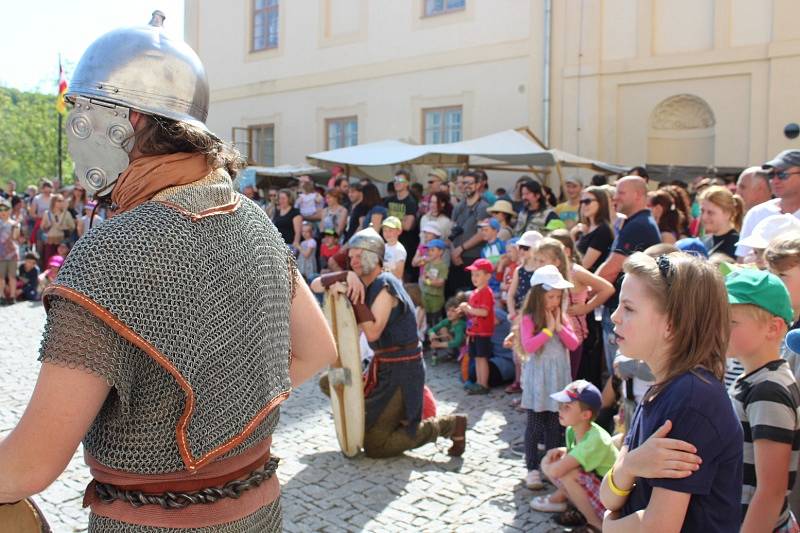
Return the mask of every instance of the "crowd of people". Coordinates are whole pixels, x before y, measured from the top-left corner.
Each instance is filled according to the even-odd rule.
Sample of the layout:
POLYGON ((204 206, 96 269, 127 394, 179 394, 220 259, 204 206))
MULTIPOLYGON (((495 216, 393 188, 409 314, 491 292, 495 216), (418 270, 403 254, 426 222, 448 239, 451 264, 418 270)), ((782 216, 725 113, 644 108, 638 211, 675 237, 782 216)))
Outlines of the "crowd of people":
POLYGON ((105 217, 106 210, 87 198, 85 190, 79 185, 63 186, 49 179, 42 179, 38 186, 31 185, 22 193, 17 192, 17 182, 8 179, 0 195, 0 305, 9 305, 19 301, 35 301, 40 299, 42 291, 54 280, 68 253, 76 241, 93 226, 100 224, 105 217))
MULTIPOLYGON (((556 492, 531 499, 532 509, 555 513, 558 524, 590 530, 625 531, 633 524, 673 524, 675 530, 756 531, 771 523, 775 531, 798 531, 790 503, 800 447, 800 357, 783 342, 787 332, 800 326, 800 151, 785 151, 765 165, 746 169, 735 182, 699 177, 691 183, 652 183, 642 166, 610 183, 606 176, 594 176, 588 186, 577 176, 567 177, 558 195, 537 177, 521 176, 511 192, 490 189, 486 173, 470 169, 451 177, 444 169, 432 169, 424 184, 412 183, 408 171, 397 171, 384 199, 370 180, 351 180, 337 167, 327 189, 301 178, 299 195, 289 189, 271 190, 263 202, 252 187, 244 193, 262 204, 297 257, 300 270, 309 282, 321 274, 349 269, 346 243, 355 232, 371 226, 385 239, 383 269, 402 281, 417 308, 418 333, 430 365, 453 360, 467 394, 485 394, 500 385, 527 417, 524 430, 525 485, 536 492, 552 485, 556 492)), ((371 351, 364 341, 362 355, 367 362, 371 351)))
MULTIPOLYGON (((531 499, 532 509, 557 513, 556 521, 565 526, 626 532, 631 524, 671 523, 686 530, 757 531, 772 523, 775 531, 799 531, 790 504, 800 450, 800 356, 783 341, 789 331, 800 328, 800 151, 785 151, 764 165, 746 169, 735 182, 700 177, 691 182, 655 183, 641 166, 614 181, 597 174, 587 186, 579 176, 567 177, 557 192, 537 177, 520 176, 512 191, 491 188, 483 170, 466 170, 454 175, 437 168, 429 172, 426 185, 412 182, 409 171, 397 170, 383 198, 374 182, 349 178, 336 166, 326 188, 304 175, 295 187, 260 191, 248 185, 241 192, 263 208, 296 258, 298 270, 309 284, 322 274, 349 269, 348 242, 357 231, 373 227, 385 240, 382 269, 402 281, 417 310, 417 330, 430 365, 452 360, 467 394, 486 394, 500 385, 527 418, 524 430, 525 485, 536 492, 552 485, 556 492, 531 499)), ((10 179, 0 197, 0 291, 4 303, 38 299, 43 287, 54 280, 73 243, 104 217, 79 186, 60 189, 47 179, 19 195, 10 179)), ((366 365, 371 355, 368 343, 361 342, 366 365)))

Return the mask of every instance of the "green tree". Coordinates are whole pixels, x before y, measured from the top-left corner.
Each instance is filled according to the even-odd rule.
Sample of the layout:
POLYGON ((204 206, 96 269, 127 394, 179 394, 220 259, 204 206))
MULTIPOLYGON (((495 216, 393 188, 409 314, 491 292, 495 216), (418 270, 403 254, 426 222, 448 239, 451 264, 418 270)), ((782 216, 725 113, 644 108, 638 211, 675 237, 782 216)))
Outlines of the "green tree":
MULTIPOLYGON (((18 189, 23 190, 30 183, 36 185, 42 177, 53 178, 57 176, 57 156, 58 114, 55 108, 55 95, 20 91, 15 89, 0 87, 0 184, 4 184, 5 180, 14 178, 18 184, 18 189)), ((66 137, 62 135, 62 179, 64 184, 73 183, 73 164, 66 149, 66 137)))

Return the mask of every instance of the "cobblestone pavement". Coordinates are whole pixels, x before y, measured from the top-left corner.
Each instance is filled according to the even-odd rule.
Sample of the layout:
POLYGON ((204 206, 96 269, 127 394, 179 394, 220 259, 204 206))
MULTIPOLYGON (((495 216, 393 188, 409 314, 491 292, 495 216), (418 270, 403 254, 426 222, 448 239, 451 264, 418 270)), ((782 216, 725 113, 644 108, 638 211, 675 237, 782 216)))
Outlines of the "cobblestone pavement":
MULTIPOLYGON (((458 382, 454 363, 428 368, 428 381, 438 400, 440 412, 462 411, 470 414, 466 455, 458 460, 445 455, 449 440, 430 444, 394 459, 375 460, 363 457, 348 460, 339 452, 328 402, 312 381, 300 387, 282 407, 282 416, 273 446, 274 453, 282 458, 279 471, 282 486, 285 530, 291 532, 376 531, 541 532, 559 530, 547 515, 531 511, 527 504, 533 494, 521 482, 525 473, 522 458, 511 453, 509 442, 520 440, 524 422, 523 415, 510 408, 509 397, 499 390, 485 397, 467 396, 458 382)), ((0 435, 8 434, 22 414, 34 385, 39 366, 36 357, 44 321, 42 305, 24 303, 0 309, 0 435)), ((82 492, 89 478, 79 449, 66 471, 43 493, 36 497, 56 533, 85 531, 88 515, 81 507, 82 492)))

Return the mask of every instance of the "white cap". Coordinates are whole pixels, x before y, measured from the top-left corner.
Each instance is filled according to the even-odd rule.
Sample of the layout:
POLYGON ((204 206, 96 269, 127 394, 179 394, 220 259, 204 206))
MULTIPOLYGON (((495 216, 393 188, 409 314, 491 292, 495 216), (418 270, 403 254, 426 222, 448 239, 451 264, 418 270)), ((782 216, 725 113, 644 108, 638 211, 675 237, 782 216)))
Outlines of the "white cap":
POLYGON ((532 230, 524 232, 517 242, 517 246, 525 246, 532 247, 537 245, 539 241, 543 239, 542 234, 537 231, 532 230))
POLYGON ((776 237, 787 232, 800 230, 800 219, 790 214, 780 214, 776 215, 772 215, 760 221, 754 228, 751 234, 737 242, 737 246, 744 246, 757 249, 766 249, 770 241, 776 237))
POLYGON ((441 230, 440 229, 438 225, 433 223, 428 223, 424 225, 423 225, 421 229, 422 232, 427 232, 432 234, 436 236, 442 236, 441 230))
POLYGON ((572 283, 564 279, 557 267, 553 265, 547 265, 537 269, 533 274, 531 278, 531 286, 542 285, 544 289, 548 290, 557 289, 567 289, 575 287, 572 283))

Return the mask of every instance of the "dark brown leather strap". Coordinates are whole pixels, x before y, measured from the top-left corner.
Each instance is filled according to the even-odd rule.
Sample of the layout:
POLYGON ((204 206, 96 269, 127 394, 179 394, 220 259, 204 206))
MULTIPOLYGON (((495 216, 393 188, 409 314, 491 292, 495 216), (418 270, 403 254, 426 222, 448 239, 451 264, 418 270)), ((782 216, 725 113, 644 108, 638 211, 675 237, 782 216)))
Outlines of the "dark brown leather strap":
POLYGON ((327 289, 331 286, 338 282, 345 282, 347 278, 348 271, 340 271, 342 272, 327 273, 320 276, 320 280, 324 288, 327 289))

